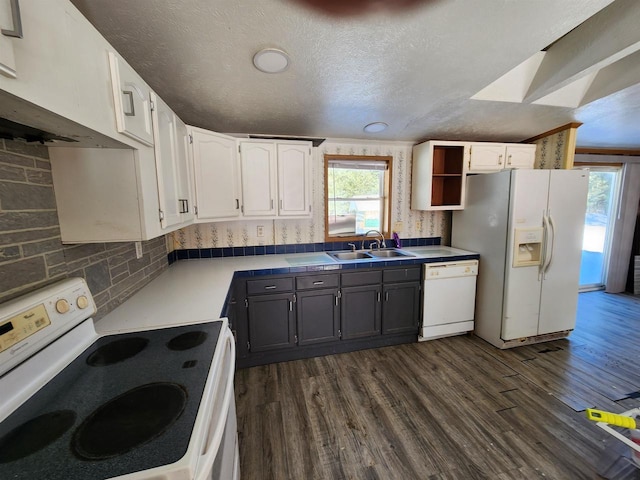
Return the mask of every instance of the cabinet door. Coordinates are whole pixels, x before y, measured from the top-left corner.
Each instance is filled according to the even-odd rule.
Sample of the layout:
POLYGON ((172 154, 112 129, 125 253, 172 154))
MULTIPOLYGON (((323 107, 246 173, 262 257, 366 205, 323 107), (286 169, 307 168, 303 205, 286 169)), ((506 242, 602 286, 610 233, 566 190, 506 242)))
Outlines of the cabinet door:
POLYGON ((278 210, 278 216, 311 216, 310 192, 311 144, 277 144, 278 184, 279 201, 278 210))
POLYGON ((0 34, 0 74, 10 78, 17 78, 13 43, 19 33, 16 29, 18 26, 14 24, 14 18, 15 9, 18 3, 7 0, 0 0, 0 27, 2 30, 2 34, 0 34))
POLYGON ((407 333, 417 333, 419 326, 419 300, 420 284, 412 282, 410 283, 402 283, 384 286, 383 291, 382 332, 384 334, 407 333))
POLYGON ((109 58, 112 80, 112 85, 115 105, 117 130, 122 133, 149 146, 153 146, 153 131, 151 117, 150 98, 151 90, 131 67, 114 53, 109 51, 109 58))
POLYGON ((293 309, 293 294, 277 294, 273 295, 252 296, 248 298, 248 314, 250 351, 255 352, 290 348, 295 346, 295 313, 293 309))
POLYGON ((193 127, 188 127, 191 135, 191 156, 194 174, 195 202, 197 208, 196 215, 197 221, 205 221, 226 220, 236 218, 240 215, 239 181, 237 166, 236 139, 193 127))
POLYGON ((154 94, 150 94, 155 107, 152 115, 155 145, 155 153, 161 225, 165 229, 177 224, 181 223, 181 209, 179 205, 179 172, 177 166, 178 161, 177 156, 178 143, 176 125, 176 117, 166 104, 154 94))
POLYGON ((341 292, 341 312, 342 339, 351 339, 379 335, 381 331, 380 325, 381 313, 381 288, 378 284, 374 286, 350 287, 343 288, 341 292))
POLYGON ((303 292, 298 292, 296 302, 298 345, 305 345, 339 340, 340 320, 338 302, 338 289, 323 289, 303 292))
POLYGON ((243 214, 247 216, 275 216, 276 212, 277 184, 276 179, 276 149, 274 143, 241 142, 240 146, 243 214))
POLYGON ((534 165, 536 148, 535 144, 529 145, 508 144, 506 147, 506 168, 527 168, 532 169, 534 165))
POLYGON ((193 197, 192 174, 189 159, 189 137, 187 128, 183 121, 175 115, 176 133, 176 167, 178 179, 177 180, 177 189, 179 206, 181 214, 181 223, 192 222, 195 216, 194 212, 193 197))
POLYGON ((505 164, 505 144, 489 144, 471 144, 470 151, 469 172, 480 171, 497 171, 503 169, 505 164))

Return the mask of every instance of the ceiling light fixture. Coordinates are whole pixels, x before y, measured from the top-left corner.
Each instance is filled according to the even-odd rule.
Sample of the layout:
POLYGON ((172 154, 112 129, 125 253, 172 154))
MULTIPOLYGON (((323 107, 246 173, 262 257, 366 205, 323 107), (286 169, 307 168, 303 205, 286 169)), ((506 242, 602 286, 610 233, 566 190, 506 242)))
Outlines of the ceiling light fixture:
POLYGON ((389 125, 383 122, 375 122, 367 125, 363 128, 363 131, 369 133, 378 133, 383 131, 387 129, 388 126, 389 125))
POLYGON ((282 50, 274 48, 267 48, 256 53, 253 58, 253 65, 259 70, 265 73, 280 73, 286 71, 289 65, 289 57, 287 53, 282 50))

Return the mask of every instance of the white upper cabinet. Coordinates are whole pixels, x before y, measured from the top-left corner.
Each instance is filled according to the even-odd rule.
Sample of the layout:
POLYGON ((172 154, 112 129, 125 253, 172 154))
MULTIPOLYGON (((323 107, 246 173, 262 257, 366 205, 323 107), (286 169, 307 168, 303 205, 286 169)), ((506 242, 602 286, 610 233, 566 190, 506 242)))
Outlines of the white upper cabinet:
POLYGON ((219 220, 232 220, 240 217, 240 201, 236 138, 230 137, 194 127, 187 127, 192 141, 190 153, 194 181, 196 222, 207 222, 219 220))
POLYGON ((507 168, 533 168, 535 157, 536 144, 514 144, 492 143, 471 143, 468 166, 468 172, 477 173, 498 171, 507 168))
POLYGON ((181 222, 193 223, 195 217, 193 175, 189 158, 190 142, 190 138, 186 124, 176 115, 176 124, 177 146, 176 160, 178 167, 178 197, 179 207, 181 211, 181 222))
POLYGON ((16 66, 13 42, 22 38, 22 32, 21 17, 19 9, 19 0, 0 0, 0 27, 1 31, 0 40, 0 75, 10 78, 17 78, 16 66))
POLYGON ((506 161, 505 168, 526 168, 531 169, 534 167, 536 148, 536 144, 506 144, 506 161))
POLYGON ((194 216, 190 213, 191 205, 191 197, 189 185, 189 173, 185 148, 186 134, 186 127, 164 102, 152 92, 151 97, 154 105, 153 114, 153 131, 155 139, 155 147, 154 151, 156 163, 159 206, 159 215, 162 228, 167 229, 192 220, 194 216))
POLYGON ((302 216, 311 214, 310 192, 311 144, 299 144, 277 143, 278 184, 279 190, 278 216, 302 216))
POLYGON ((429 141, 414 146, 412 158, 412 175, 411 208, 415 210, 458 210, 464 208, 466 179, 465 160, 468 156, 469 148, 468 143, 455 141, 429 141))
POLYGON ((0 0, 0 64, 4 65, 0 79, 0 89, 29 102, 66 117, 74 111, 76 103, 76 73, 73 55, 68 54, 73 50, 73 41, 82 42, 83 38, 73 38, 67 27, 66 2, 45 0, 32 0, 19 2, 14 0, 0 0))
POLYGON ((150 147, 154 144, 150 99, 151 90, 136 72, 123 60, 113 52, 109 52, 109 59, 115 107, 116 123, 118 132, 122 133, 150 147))
POLYGON ((276 216, 277 180, 276 145, 272 142, 258 142, 242 141, 240 145, 240 156, 242 187, 242 210, 244 216, 276 216))
POLYGON ((473 143, 470 147, 470 158, 468 167, 468 171, 472 172, 483 171, 496 171, 504 168, 505 160, 505 144, 491 143, 473 143))

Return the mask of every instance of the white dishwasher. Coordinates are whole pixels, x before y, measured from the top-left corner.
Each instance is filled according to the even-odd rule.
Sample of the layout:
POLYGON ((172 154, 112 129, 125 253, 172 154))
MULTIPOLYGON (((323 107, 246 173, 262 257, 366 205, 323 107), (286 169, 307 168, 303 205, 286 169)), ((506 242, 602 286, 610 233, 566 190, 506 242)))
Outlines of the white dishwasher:
POLYGON ((476 280, 478 272, 478 260, 464 260, 466 261, 431 263, 424 264, 423 307, 423 320, 418 341, 424 341, 468 332, 474 330, 474 315, 476 288, 476 280))

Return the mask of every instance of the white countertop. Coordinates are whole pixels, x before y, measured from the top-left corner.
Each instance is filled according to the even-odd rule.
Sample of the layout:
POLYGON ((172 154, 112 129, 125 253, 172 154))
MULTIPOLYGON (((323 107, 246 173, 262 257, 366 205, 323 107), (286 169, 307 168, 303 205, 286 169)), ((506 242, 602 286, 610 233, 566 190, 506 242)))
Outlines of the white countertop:
MULTIPOLYGON (((182 260, 176 262, 133 296, 96 323, 96 331, 101 334, 114 333, 202 322, 218 319, 224 307, 228 291, 235 272, 260 270, 289 269, 293 273, 304 271, 305 267, 329 270, 339 268, 347 262, 338 262, 322 252, 307 253, 182 260)), ((445 246, 405 247, 401 250, 411 253, 414 260, 426 259, 433 261, 467 255, 477 255, 476 253, 445 246)), ((401 257, 394 259, 386 258, 380 262, 380 266, 389 266, 391 262, 408 259, 408 257, 401 257)))

